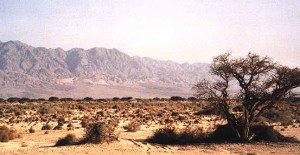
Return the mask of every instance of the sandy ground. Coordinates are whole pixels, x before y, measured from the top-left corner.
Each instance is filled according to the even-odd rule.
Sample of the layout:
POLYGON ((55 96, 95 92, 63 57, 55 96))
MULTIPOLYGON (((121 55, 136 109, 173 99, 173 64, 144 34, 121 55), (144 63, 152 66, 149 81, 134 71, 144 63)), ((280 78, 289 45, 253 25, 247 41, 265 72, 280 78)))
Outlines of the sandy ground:
MULTIPOLYGON (((22 138, 16 139, 6 143, 0 143, 0 154, 7 155, 13 154, 14 155, 30 155, 34 154, 36 155, 43 154, 50 155, 59 154, 66 155, 95 154, 122 154, 126 155, 161 154, 179 154, 200 155, 213 154, 217 155, 224 154, 243 154, 247 155, 254 154, 270 154, 287 155, 300 154, 300 144, 276 143, 268 143, 240 144, 203 144, 188 146, 177 146, 155 145, 144 142, 145 138, 151 135, 157 127, 148 127, 143 126, 141 130, 136 132, 128 132, 121 128, 118 128, 116 132, 119 134, 119 140, 108 144, 107 143, 101 144, 90 144, 70 146, 53 147, 58 138, 63 137, 69 133, 74 133, 79 138, 83 136, 84 130, 81 128, 70 131, 64 130, 53 130, 49 131, 49 134, 45 134, 45 131, 38 130, 34 133, 28 133, 27 130, 29 126, 19 124, 13 126, 22 132, 22 138)), ((300 128, 294 128, 290 125, 286 130, 282 132, 283 134, 296 136, 299 140, 300 136, 300 128)))
MULTIPOLYGON (((41 103, 11 104, 1 104, 0 109, 5 110, 5 112, 0 120, 0 125, 4 125, 15 128, 21 134, 22 138, 15 139, 5 143, 0 143, 0 155, 37 155, 41 154, 58 155, 58 154, 65 155, 98 154, 108 155, 115 154, 134 155, 153 154, 151 155, 162 154, 178 154, 201 155, 213 154, 217 155, 224 154, 241 154, 250 155, 259 154, 264 155, 268 154, 289 155, 300 154, 300 143, 264 143, 242 144, 202 144, 183 146, 159 145, 152 144, 145 142, 146 138, 152 135, 155 130, 166 125, 169 121, 176 127, 190 127, 195 126, 200 127, 205 130, 210 130, 217 124, 225 124, 223 121, 212 115, 195 115, 195 112, 201 110, 205 103, 183 102, 158 101, 122 102, 76 102, 41 103), (108 119, 117 119, 119 122, 116 132, 119 136, 118 140, 112 143, 76 145, 71 146, 53 147, 58 139, 64 137, 69 133, 74 133, 78 139, 84 136, 84 129, 81 125, 82 120, 106 120, 108 119), (67 122, 74 124, 74 130, 67 131, 68 123, 64 123, 63 130, 49 130, 48 134, 41 130, 42 126, 48 123, 53 127, 57 125, 58 118, 65 118, 67 122), (127 132, 123 127, 131 121, 138 121, 142 122, 142 129, 136 132, 127 132), (35 129, 36 133, 29 133, 28 129, 32 127, 35 129), (43 109, 47 110, 44 115, 40 114, 43 109)), ((274 127, 283 134, 289 136, 293 136, 300 140, 300 124, 299 123, 285 127, 281 126, 274 127)))

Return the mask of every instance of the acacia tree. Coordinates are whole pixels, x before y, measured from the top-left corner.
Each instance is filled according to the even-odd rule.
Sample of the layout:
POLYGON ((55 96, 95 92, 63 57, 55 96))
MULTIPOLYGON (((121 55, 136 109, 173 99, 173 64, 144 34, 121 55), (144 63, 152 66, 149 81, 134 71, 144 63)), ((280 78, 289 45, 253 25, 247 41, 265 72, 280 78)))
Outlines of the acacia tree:
POLYGON ((300 72, 299 68, 291 68, 274 63, 269 57, 262 57, 256 54, 250 53, 244 58, 232 59, 230 53, 226 53, 213 58, 213 62, 210 68, 211 74, 218 76, 217 80, 212 81, 204 80, 195 85, 194 88, 196 91, 196 96, 200 98, 205 98, 212 102, 215 106, 219 107, 227 120, 228 123, 234 132, 236 137, 242 142, 249 142, 255 135, 250 130, 254 120, 262 114, 265 110, 270 108, 280 101, 293 89, 300 86, 300 72), (242 105, 243 109, 242 119, 238 119, 238 116, 233 114, 230 109, 230 105, 237 100, 240 105, 242 105))

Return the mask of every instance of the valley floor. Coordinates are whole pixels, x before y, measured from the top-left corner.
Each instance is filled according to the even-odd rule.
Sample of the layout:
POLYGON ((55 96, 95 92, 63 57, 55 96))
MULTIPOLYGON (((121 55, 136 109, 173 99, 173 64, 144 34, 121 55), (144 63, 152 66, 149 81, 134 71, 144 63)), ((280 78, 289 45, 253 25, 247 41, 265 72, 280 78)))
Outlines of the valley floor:
MULTIPOLYGON (((224 154, 231 154, 252 155, 259 154, 264 155, 268 154, 289 155, 300 155, 300 143, 266 143, 262 142, 250 144, 230 144, 226 143, 216 144, 208 144, 186 145, 182 146, 174 145, 162 145, 152 144, 145 142, 146 138, 152 135, 155 130, 165 126, 169 123, 178 128, 189 127, 200 127, 206 130, 211 130, 218 124, 224 124, 223 120, 214 115, 201 115, 197 113, 207 106, 205 102, 184 102, 162 101, 114 102, 101 102, 73 101, 63 102, 59 101, 54 103, 46 101, 39 103, 6 103, 0 104, 0 111, 2 116, 0 118, 0 126, 4 125, 15 129, 23 136, 5 143, 0 143, 0 154, 3 155, 66 155, 97 154, 109 155, 114 154, 135 155, 178 154, 200 155, 213 154, 217 155, 224 154), (56 141, 70 133, 75 134, 77 138, 83 137, 85 130, 82 123, 88 120, 99 121, 112 120, 114 119, 119 120, 115 132, 119 136, 118 140, 111 143, 78 145, 54 147, 56 141), (141 123, 141 129, 136 132, 129 132, 123 128, 131 121, 137 121, 141 123), (48 130, 46 135, 45 130, 41 130, 44 125, 48 124, 53 127, 57 126, 61 118, 65 119, 61 130, 48 130), (30 128, 35 129, 34 133, 28 133, 30 128), (72 124, 73 128, 68 130, 69 124, 72 124)), ((300 126, 299 122, 295 122, 291 125, 283 126, 277 124, 274 128, 284 135, 289 136, 293 136, 300 140, 300 126)), ((285 109, 295 109, 292 106, 285 109)))
MULTIPOLYGON (((23 133, 22 138, 13 140, 7 143, 0 143, 0 154, 7 155, 13 154, 14 155, 30 155, 34 154, 36 155, 43 154, 54 155, 58 154, 62 155, 101 154, 105 155, 110 154, 138 155, 161 154, 179 154, 200 155, 213 154, 217 155, 224 154, 260 154, 264 155, 268 154, 289 155, 300 154, 300 144, 278 143, 265 143, 243 144, 204 144, 185 146, 177 146, 155 145, 144 142, 144 139, 152 134, 153 129, 143 127, 141 131, 133 132, 128 132, 123 129, 119 129, 119 140, 108 144, 107 143, 101 144, 92 144, 68 146, 57 147, 53 147, 58 138, 63 137, 69 133, 74 133, 77 137, 81 137, 83 134, 83 129, 76 129, 72 131, 52 130, 48 134, 44 134, 44 131, 38 131, 35 133, 23 133)), ((288 135, 297 135, 297 138, 300 138, 300 128, 288 128, 283 132, 288 135)))

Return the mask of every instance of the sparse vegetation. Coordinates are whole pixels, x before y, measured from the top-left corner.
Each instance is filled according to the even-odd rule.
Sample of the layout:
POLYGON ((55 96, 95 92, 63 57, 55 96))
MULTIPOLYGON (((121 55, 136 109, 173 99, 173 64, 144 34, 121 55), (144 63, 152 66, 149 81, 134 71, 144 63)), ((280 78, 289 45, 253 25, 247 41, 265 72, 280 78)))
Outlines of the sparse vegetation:
POLYGON ((140 123, 135 121, 131 121, 127 126, 124 126, 124 130, 125 129, 129 132, 135 132, 140 130, 141 128, 141 127, 140 123))
POLYGON ((60 138, 56 143, 55 146, 62 146, 73 145, 77 143, 76 135, 74 134, 70 134, 66 135, 64 138, 60 138))
POLYGON ((57 97, 53 97, 55 96, 51 97, 48 99, 48 101, 53 102, 59 101, 59 98, 57 97))
POLYGON ((32 127, 28 130, 29 132, 30 133, 35 133, 35 129, 31 126, 32 127))
POLYGON ((172 101, 184 101, 185 99, 185 98, 178 96, 173 96, 169 99, 172 101))
POLYGON ((19 102, 19 98, 17 97, 11 97, 6 100, 6 101, 11 103, 18 102, 19 102))
POLYGON ((133 99, 133 97, 123 97, 119 100, 122 101, 129 101, 133 99))
POLYGON ((52 126, 48 124, 47 124, 43 126, 42 126, 41 130, 51 130, 52 128, 52 126))
MULTIPOLYGON (((13 125, 23 122, 27 122, 31 126, 23 126, 27 131, 34 133, 32 130, 38 130, 36 125, 40 123, 42 124, 41 130, 48 130, 43 132, 46 137, 51 135, 61 133, 58 131, 49 132, 49 130, 72 130, 75 134, 81 127, 85 128, 85 133, 83 137, 77 138, 70 136, 62 137, 56 146, 67 145, 76 145, 88 143, 108 143, 118 139, 117 133, 122 131, 114 132, 115 128, 119 128, 123 123, 119 123, 118 119, 129 123, 123 127, 126 131, 133 132, 139 131, 141 133, 147 130, 151 130, 152 125, 165 125, 169 128, 159 130, 147 140, 152 143, 185 145, 199 143, 230 142, 225 136, 220 136, 224 139, 217 139, 214 135, 221 130, 217 126, 224 124, 224 118, 218 116, 221 114, 217 112, 218 108, 214 108, 210 102, 206 100, 199 100, 191 101, 187 100, 183 102, 166 99, 154 100, 138 99, 133 102, 122 101, 114 102, 110 100, 100 102, 96 100, 87 102, 82 100, 74 101, 57 101, 55 104, 47 102, 26 102, 22 104, 14 104, 6 103, 0 104, 0 121, 6 120, 9 125, 13 125), (198 127, 203 121, 208 127, 204 129, 198 127), (181 128, 170 128, 169 126, 177 127, 179 123, 181 128), (103 123, 91 123, 100 121, 103 123), (143 124, 143 130, 141 130, 141 124, 143 124)), ((278 124, 277 130, 285 130, 279 132, 285 132, 298 127, 300 125, 293 123, 298 116, 299 104, 295 103, 289 103, 287 104, 281 104, 272 109, 268 110, 265 114, 255 120, 255 126, 260 125, 270 125, 270 123, 278 124), (285 127, 286 124, 281 124, 277 121, 282 119, 276 116, 289 116, 293 125, 285 127)), ((251 130, 255 134, 260 137, 253 137, 253 141, 266 141, 291 142, 296 139, 285 137, 268 128, 266 132, 262 129, 256 129, 263 131, 264 134, 259 134, 251 130)), ((236 103, 229 108, 238 115, 241 114, 241 110, 235 110, 238 104, 236 103)), ((133 135, 136 133, 128 133, 133 135)))
MULTIPOLYGON (((253 125, 255 126, 251 126, 250 131, 254 133, 254 137, 250 140, 252 141, 256 141, 275 142, 298 142, 298 140, 292 137, 288 137, 284 136, 277 131, 273 129, 274 128, 269 126, 263 125, 253 125)), ((216 130, 206 139, 203 141, 212 143, 221 142, 240 142, 240 139, 237 137, 231 135, 234 135, 234 130, 228 125, 220 125, 222 126, 218 126, 216 130)), ((243 126, 239 126, 239 128, 237 129, 242 130, 243 128, 243 126)))
POLYGON ((87 101, 93 101, 94 99, 90 97, 86 97, 82 100, 87 101))
POLYGON ((107 142, 105 143, 109 143, 113 141, 117 140, 117 136, 114 134, 115 128, 115 126, 103 123, 104 122, 96 122, 98 123, 93 123, 88 125, 86 129, 84 137, 80 142, 81 143, 92 143, 97 144, 107 142))
POLYGON ((0 126, 0 142, 9 142, 7 141, 12 140, 16 138, 20 138, 21 137, 20 134, 18 134, 16 130, 11 128, 9 128, 5 126, 0 126))
POLYGON ((114 97, 113 96, 112 101, 119 101, 121 99, 118 97, 114 97))
POLYGON ((172 145, 173 144, 177 144, 184 145, 198 143, 203 142, 203 139, 207 136, 206 133, 204 133, 202 129, 198 128, 193 128, 195 129, 189 128, 181 129, 177 129, 170 127, 166 127, 156 130, 154 133, 154 135, 148 138, 147 141, 151 143, 164 144, 172 145))

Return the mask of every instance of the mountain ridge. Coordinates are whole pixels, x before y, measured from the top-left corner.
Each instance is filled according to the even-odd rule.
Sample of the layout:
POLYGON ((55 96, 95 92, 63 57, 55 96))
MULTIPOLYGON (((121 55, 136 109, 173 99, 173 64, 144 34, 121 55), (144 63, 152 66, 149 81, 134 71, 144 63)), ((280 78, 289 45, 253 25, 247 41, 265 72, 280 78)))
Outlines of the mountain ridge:
POLYGON ((160 96, 164 97, 174 95, 180 95, 184 96, 192 94, 190 90, 191 86, 202 79, 210 76, 208 73, 209 64, 205 63, 179 63, 171 61, 158 60, 146 57, 130 56, 122 52, 115 48, 109 49, 101 47, 96 47, 88 49, 78 48, 72 48, 66 51, 59 47, 54 49, 42 47, 34 47, 18 41, 10 41, 6 42, 0 42, 0 74, 1 76, 0 81, 1 87, 10 89, 5 91, 1 90, 0 93, 1 97, 19 96, 20 97, 47 97, 53 95, 68 95, 75 98, 82 97, 80 88, 91 89, 90 94, 103 91, 109 91, 109 87, 120 87, 129 91, 124 94, 105 93, 107 94, 93 97, 109 97, 121 95, 131 96, 130 89, 137 89, 136 96, 141 97, 147 97, 160 96), (30 89, 38 89, 38 93, 27 91, 30 89), (105 90, 98 89, 96 88, 106 86, 105 90), (72 95, 66 92, 76 90, 72 95), (150 95, 147 91, 153 92, 150 95), (45 91, 47 93, 40 93, 45 91))

